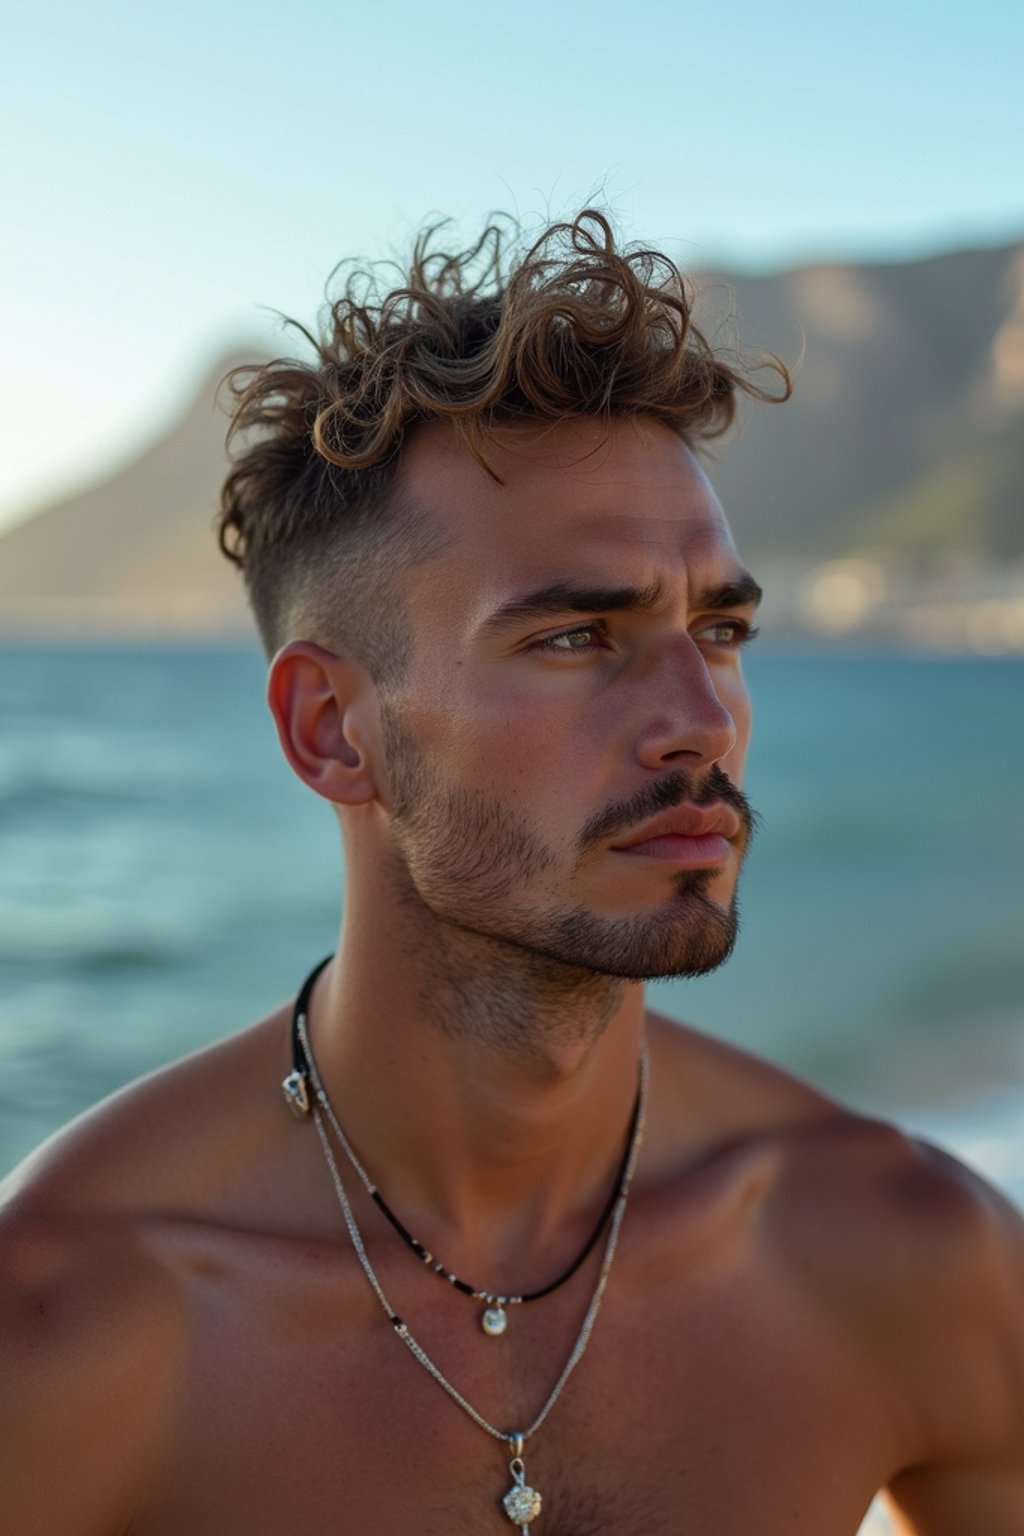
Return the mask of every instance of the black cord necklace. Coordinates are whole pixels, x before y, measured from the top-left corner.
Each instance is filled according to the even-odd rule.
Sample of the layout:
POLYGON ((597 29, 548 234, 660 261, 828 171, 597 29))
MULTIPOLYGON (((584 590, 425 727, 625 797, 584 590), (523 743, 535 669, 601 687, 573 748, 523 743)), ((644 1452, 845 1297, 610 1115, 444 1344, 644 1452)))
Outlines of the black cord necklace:
MULTIPOLYGON (((480 1320, 483 1331, 490 1336, 499 1336, 506 1331, 508 1320, 506 1308, 539 1300, 553 1293, 573 1277, 593 1251, 622 1193, 639 1124, 640 1099, 638 1094, 631 1121, 626 1146, 611 1194, 585 1245, 567 1269, 548 1285, 522 1295, 503 1295, 473 1286, 450 1271, 410 1232, 390 1208, 364 1168, 341 1127, 322 1085, 317 1092, 318 1099, 347 1158, 377 1207, 409 1248, 438 1275, 463 1294, 486 1304, 480 1320)), ((300 1119, 310 1114, 310 1080, 316 1085, 318 1078, 306 1031, 308 1006, 314 983, 329 960, 329 955, 307 977, 296 999, 291 1023, 292 1070, 281 1084, 286 1103, 300 1119)))

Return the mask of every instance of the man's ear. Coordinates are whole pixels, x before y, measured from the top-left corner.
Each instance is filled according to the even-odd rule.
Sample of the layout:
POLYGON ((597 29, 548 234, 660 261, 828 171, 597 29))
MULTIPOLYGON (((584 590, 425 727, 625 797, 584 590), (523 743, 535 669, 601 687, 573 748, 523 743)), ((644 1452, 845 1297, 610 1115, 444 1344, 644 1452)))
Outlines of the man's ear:
POLYGON ((378 785, 376 780, 377 706, 375 686, 364 668, 354 661, 305 640, 287 643, 273 658, 268 676, 267 697, 284 754, 297 776, 319 795, 338 805, 361 805, 378 798, 378 785))

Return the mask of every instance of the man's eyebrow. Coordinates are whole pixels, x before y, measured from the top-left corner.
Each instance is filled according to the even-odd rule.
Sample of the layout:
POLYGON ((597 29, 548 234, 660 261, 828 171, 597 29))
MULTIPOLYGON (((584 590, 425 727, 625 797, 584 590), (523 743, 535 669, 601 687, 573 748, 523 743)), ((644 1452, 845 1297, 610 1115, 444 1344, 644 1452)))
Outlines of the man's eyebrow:
POLYGON ((646 587, 627 586, 605 587, 583 585, 569 579, 559 579, 535 590, 510 599, 488 616, 482 627, 484 632, 493 634, 522 623, 569 612, 587 614, 602 612, 643 612, 656 606, 661 599, 663 590, 658 581, 646 587))
MULTIPOLYGON (((567 613, 591 614, 616 612, 641 613, 652 610, 663 600, 663 585, 657 581, 647 586, 601 587, 581 584, 569 579, 559 579, 533 591, 511 598, 487 617, 482 626, 484 634, 495 634, 520 624, 567 613)), ((698 593, 693 607, 729 609, 757 605, 762 597, 762 588, 748 572, 741 572, 738 576, 698 593)))
POLYGON ((731 609, 759 605, 763 597, 763 589, 750 573, 743 571, 737 576, 727 581, 703 590, 695 595, 692 606, 700 608, 731 609))

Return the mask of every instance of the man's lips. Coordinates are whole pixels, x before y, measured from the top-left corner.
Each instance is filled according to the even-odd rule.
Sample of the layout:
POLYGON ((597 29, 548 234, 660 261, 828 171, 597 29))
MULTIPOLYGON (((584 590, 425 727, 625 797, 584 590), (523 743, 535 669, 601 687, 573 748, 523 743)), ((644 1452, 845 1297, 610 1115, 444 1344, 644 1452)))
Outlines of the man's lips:
POLYGON ((742 823, 735 812, 722 801, 708 806, 684 805, 662 813, 636 828, 611 845, 614 851, 663 860, 696 868, 721 864, 729 857, 731 841, 739 835, 742 823))

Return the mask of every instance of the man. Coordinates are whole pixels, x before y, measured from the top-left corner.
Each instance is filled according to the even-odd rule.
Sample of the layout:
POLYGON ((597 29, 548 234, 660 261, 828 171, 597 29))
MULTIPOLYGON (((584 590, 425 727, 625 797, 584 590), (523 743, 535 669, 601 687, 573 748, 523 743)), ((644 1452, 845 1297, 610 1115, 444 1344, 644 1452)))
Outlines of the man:
POLYGON ((300 779, 336 807, 345 844, 346 896, 339 950, 290 1007, 125 1091, 62 1134, 10 1181, 4 1228, 1 1529, 15 1536, 253 1536, 530 1531, 546 1536, 852 1536, 881 1486, 919 1536, 1019 1536, 1024 1530, 1024 1227, 1000 1199, 952 1160, 846 1108, 759 1060, 644 1010, 642 977, 702 974, 725 960, 735 937, 737 880, 754 821, 741 787, 751 714, 740 661, 760 596, 692 449, 729 424, 737 391, 766 393, 697 332, 679 276, 663 257, 619 251, 603 218, 588 212, 509 266, 492 234, 468 257, 442 258, 421 242, 405 289, 376 302, 353 286, 334 305, 313 363, 272 364, 238 387, 239 457, 225 490, 221 540, 242 566, 271 661, 269 699, 285 754, 300 779))

